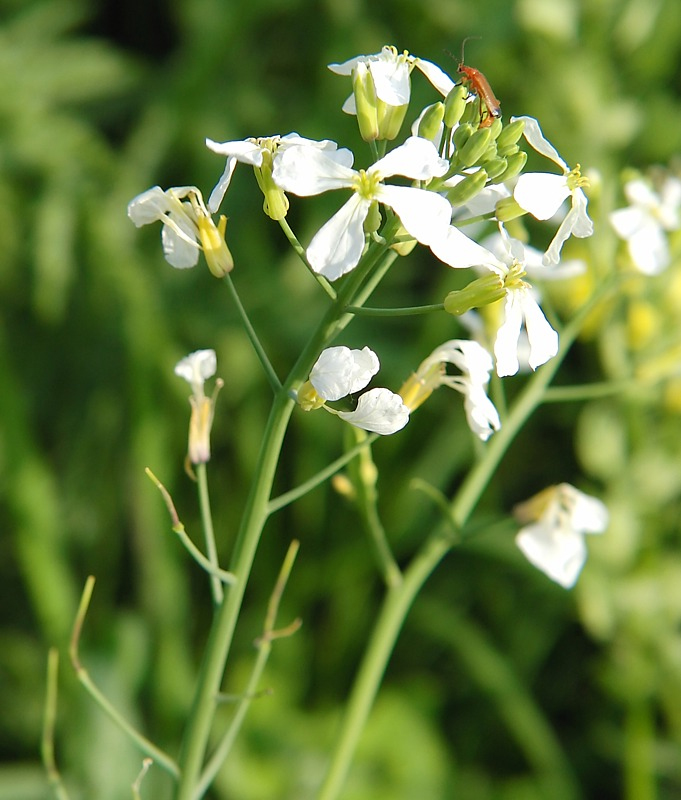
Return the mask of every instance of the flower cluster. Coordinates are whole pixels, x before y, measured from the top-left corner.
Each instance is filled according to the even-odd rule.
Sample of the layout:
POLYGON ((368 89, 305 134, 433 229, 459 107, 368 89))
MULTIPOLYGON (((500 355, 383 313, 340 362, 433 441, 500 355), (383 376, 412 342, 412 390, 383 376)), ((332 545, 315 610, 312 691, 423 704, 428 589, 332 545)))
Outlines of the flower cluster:
MULTIPOLYGON (((477 332, 477 340, 453 339, 434 349, 396 394, 385 388, 366 388, 379 369, 379 359, 370 348, 325 347, 293 394, 304 411, 323 408, 358 428, 381 435, 397 433, 437 386, 446 385, 462 394, 469 428, 483 442, 501 427, 503 421, 486 392, 493 370, 499 378, 515 375, 525 366, 534 371, 558 354, 560 336, 539 306, 539 293, 529 280, 559 278, 575 266, 561 262, 562 247, 570 237, 589 237, 593 231, 584 190, 589 185, 578 164, 572 169, 544 135, 537 119, 522 115, 503 122, 499 104, 481 73, 465 67, 463 79, 457 82, 431 62, 386 45, 381 51, 328 66, 333 73, 351 80, 352 91, 342 110, 355 116, 362 140, 370 144, 372 162, 357 167, 354 153, 331 140, 312 140, 295 133, 221 142, 206 138, 206 147, 227 160, 206 204, 198 187, 152 188, 131 200, 127 210, 136 226, 161 221, 164 258, 177 269, 195 266, 202 251, 212 274, 223 279, 234 267, 225 239, 226 217, 214 218, 226 198, 237 163, 251 167, 263 196, 263 212, 281 226, 313 276, 330 296, 337 299, 345 287, 366 286, 381 255, 405 255, 420 244, 435 262, 460 271, 473 270, 469 283, 448 293, 440 306, 477 332), (349 195, 305 245, 299 241, 287 222, 291 196, 307 198, 338 190, 349 195), (393 147, 409 111, 413 72, 426 78, 435 94, 434 102, 414 115, 409 136, 393 147), (522 221, 525 214, 555 226, 544 252, 530 247, 522 221), (520 147, 522 142, 551 164, 547 172, 524 172, 529 155, 520 147), (480 308, 495 325, 483 335, 476 314, 480 308), (342 400, 343 408, 329 406, 342 400)), ((632 259, 644 273, 659 271, 666 261, 659 233, 679 226, 680 182, 666 184, 658 196, 636 181, 627 186, 632 207, 613 214, 612 223, 629 244, 632 259)), ((582 556, 581 533, 559 539, 570 542, 568 566, 561 562, 563 545, 545 545, 545 532, 560 527, 561 537, 572 523, 567 507, 581 507, 574 495, 559 486, 556 503, 547 505, 546 516, 519 534, 519 544, 529 558, 565 586, 575 577, 582 556)), ((213 410, 201 393, 210 361, 199 359, 177 368, 194 386, 193 409, 204 435, 190 435, 190 459, 196 462, 208 460, 207 437, 213 410)))

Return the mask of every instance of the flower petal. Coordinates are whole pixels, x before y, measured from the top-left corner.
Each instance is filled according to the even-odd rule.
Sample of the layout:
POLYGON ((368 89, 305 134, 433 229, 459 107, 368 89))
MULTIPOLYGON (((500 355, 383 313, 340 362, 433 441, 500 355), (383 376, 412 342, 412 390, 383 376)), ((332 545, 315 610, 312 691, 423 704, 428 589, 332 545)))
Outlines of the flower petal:
POLYGON ((212 191, 207 204, 208 209, 211 213, 215 213, 219 208, 229 185, 237 163, 237 158, 232 156, 227 159, 225 168, 220 179, 212 191))
POLYGON ((582 535, 574 531, 561 529, 555 530, 542 521, 522 528, 516 536, 516 543, 528 560, 550 578, 565 588, 573 587, 586 560, 587 552, 582 535))
POLYGON ((178 362, 174 369, 175 374, 183 378, 193 387, 198 386, 202 387, 205 380, 213 376, 217 370, 216 354, 213 349, 202 349, 194 352, 185 357, 178 362))
POLYGON ((371 203, 354 193, 344 205, 314 236, 306 252, 309 263, 314 271, 325 276, 328 280, 333 281, 350 271, 356 266, 361 257, 365 241, 363 226, 371 203))
POLYGON ((338 416, 357 427, 365 430, 383 435, 387 435, 397 432, 405 426, 409 419, 409 410, 400 396, 384 388, 377 388, 364 393, 359 399, 356 409, 351 412, 338 412, 338 416))
POLYGON ((497 374, 500 377, 508 376, 516 374, 519 368, 519 363, 517 353, 519 337, 523 318, 523 314, 519 292, 509 291, 504 302, 504 320, 497 332, 494 346, 497 374))
POLYGON ((347 165, 336 160, 328 153, 312 147, 292 146, 277 154, 273 168, 273 178, 276 184, 285 191, 301 196, 310 196, 319 194, 329 190, 352 187, 357 173, 347 165))
POLYGON ((474 266, 485 266, 497 268, 501 266, 495 256, 490 251, 467 236, 454 226, 450 225, 445 231, 444 236, 430 243, 429 246, 434 255, 444 263, 454 268, 466 268, 474 266))
POLYGON ((161 237, 165 260, 175 268, 184 269, 193 267, 198 263, 200 246, 191 242, 196 242, 196 228, 186 216, 171 213, 170 217, 178 228, 185 234, 186 238, 181 236, 168 224, 163 225, 161 237))
POLYGON ((494 405, 487 395, 482 385, 469 382, 464 393, 464 407, 469 427, 482 441, 487 441, 494 431, 499 430, 501 426, 499 415, 494 405))
POLYGON ((309 379, 317 393, 325 400, 334 401, 364 388, 378 371, 380 364, 377 356, 370 348, 366 347, 361 350, 357 349, 352 350, 344 346, 337 346, 324 349, 311 371, 309 379))
POLYGON ((404 60, 394 58, 381 58, 369 62, 368 67, 373 79, 377 98, 390 106, 401 106, 409 104, 410 91, 409 64, 404 60))
POLYGON ((518 292, 530 347, 530 353, 528 361, 530 367, 534 370, 555 356, 558 350, 558 335, 548 322, 543 312, 531 294, 530 290, 522 290, 518 292))
POLYGON ((449 93, 455 86, 455 82, 437 65, 429 61, 417 57, 414 61, 414 64, 435 88, 446 98, 449 93))
POLYGON ((534 118, 527 116, 522 116, 518 117, 511 117, 511 123, 517 119, 524 121, 524 127, 523 134, 528 143, 535 151, 549 159, 558 165, 565 172, 569 171, 566 163, 551 144, 544 136, 538 121, 534 118))
POLYGON ((401 145, 392 150, 385 156, 377 161, 366 171, 370 174, 378 174, 383 178, 395 175, 401 175, 416 180, 426 180, 444 175, 449 166, 448 162, 440 157, 434 144, 429 140, 415 136, 411 136, 401 145))
POLYGON ((393 209, 409 234, 425 245, 440 241, 446 234, 451 216, 451 207, 446 198, 434 192, 413 187, 393 186, 382 185, 378 189, 375 196, 381 202, 393 209))
POLYGON ((539 220, 546 220, 551 218, 558 210, 562 204, 571 194, 565 176, 547 173, 525 173, 519 177, 513 193, 514 198, 520 207, 539 220))

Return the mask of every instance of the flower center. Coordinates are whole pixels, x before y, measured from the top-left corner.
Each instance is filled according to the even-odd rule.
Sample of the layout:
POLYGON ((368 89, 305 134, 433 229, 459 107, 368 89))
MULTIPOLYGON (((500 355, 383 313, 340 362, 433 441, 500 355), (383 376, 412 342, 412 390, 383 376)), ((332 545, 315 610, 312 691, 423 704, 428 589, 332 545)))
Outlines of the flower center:
POLYGON ((508 269, 508 273, 504 277, 503 285, 506 290, 515 291, 530 288, 530 284, 521 279, 526 275, 522 265, 515 260, 508 269))
POLYGON ((364 170, 359 170, 353 181, 353 190, 359 194, 363 199, 370 200, 374 200, 379 184, 380 186, 381 178, 378 173, 364 170))
POLYGON ((567 185, 571 192, 575 191, 578 188, 587 187, 591 184, 587 177, 581 175, 581 167, 579 163, 566 175, 567 185))

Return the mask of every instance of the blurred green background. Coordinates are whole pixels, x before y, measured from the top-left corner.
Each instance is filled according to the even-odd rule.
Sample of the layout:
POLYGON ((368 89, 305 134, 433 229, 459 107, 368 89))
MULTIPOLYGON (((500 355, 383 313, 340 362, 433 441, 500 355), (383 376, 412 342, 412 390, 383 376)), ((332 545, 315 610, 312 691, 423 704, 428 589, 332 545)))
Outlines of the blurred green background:
MULTIPOLYGON (((63 652, 56 754, 73 798, 128 798, 142 758, 83 692, 67 665, 66 647, 81 588, 89 573, 98 578, 82 644, 82 661, 116 705, 165 748, 175 752, 209 618, 209 587, 170 532, 166 509, 142 470, 149 465, 170 490, 189 533, 200 536, 195 489, 182 470, 188 417, 187 386, 172 374, 177 360, 194 349, 214 346, 225 387, 219 399, 209 477, 221 553, 228 558, 271 396, 227 296, 204 269, 173 271, 161 257, 158 227, 136 231, 125 215, 128 200, 151 185, 198 185, 207 196, 224 166, 202 143, 295 131, 312 138, 332 138, 362 154, 351 119, 339 113, 349 85, 324 66, 391 43, 454 71, 461 41, 468 35, 466 61, 485 71, 507 115, 533 114, 567 161, 596 176, 590 208, 598 233, 569 252, 601 264, 621 258, 606 215, 621 203, 621 170, 671 162, 681 145, 681 4, 676 0, 252 0, 51 0, 0 0, 0 482, 0 800, 32 800, 49 796, 38 755, 47 648, 56 644, 63 652)), ((587 403, 543 407, 515 444, 475 518, 486 533, 453 553, 431 579, 405 627, 347 787, 346 800, 595 798, 669 799, 681 797, 681 535, 681 406, 670 382, 587 403), (604 497, 614 518, 608 535, 593 544, 589 563, 575 592, 564 592, 526 564, 513 545, 512 505, 560 480, 604 497)), ((344 698, 380 595, 380 581, 351 507, 326 485, 272 519, 260 548, 225 688, 237 693, 245 682, 268 596, 291 537, 303 545, 279 618, 303 617, 302 631, 276 645, 266 678, 275 693, 255 702, 236 750, 211 797, 238 800, 304 800, 315 796, 344 698)), ((324 307, 324 299, 289 251, 279 228, 261 213, 262 198, 247 168, 240 168, 225 203, 236 284, 277 370, 286 371, 324 307)), ((458 398, 441 391, 402 433, 376 447, 384 521, 399 560, 408 558, 438 514, 408 483, 420 476, 451 494, 471 456, 471 444, 458 398)), ((561 383, 623 377, 680 341, 681 283, 678 247, 674 266, 658 278, 638 281, 606 310, 566 364, 561 383)), ((353 325, 343 344, 374 347, 394 389, 436 345, 461 331, 438 316, 353 325)), ((327 414, 295 415, 277 482, 279 492, 292 487, 338 455, 342 430, 327 414)), ((454 286, 452 272, 417 252, 397 264, 375 304, 400 305, 437 302, 454 286)), ((317 203, 292 202, 291 223, 305 241, 339 203, 330 196, 317 203)), ((143 797, 167 797, 168 781, 152 771, 143 784, 143 797)), ((414 80, 415 108, 434 99, 426 83, 414 80)))

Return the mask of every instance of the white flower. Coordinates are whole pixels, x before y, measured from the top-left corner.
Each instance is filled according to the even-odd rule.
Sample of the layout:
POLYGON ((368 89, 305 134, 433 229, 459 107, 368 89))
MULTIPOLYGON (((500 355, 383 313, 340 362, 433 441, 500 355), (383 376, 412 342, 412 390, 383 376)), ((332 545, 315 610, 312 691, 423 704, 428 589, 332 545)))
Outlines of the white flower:
POLYGON ((365 242, 363 226, 372 203, 376 201, 392 208, 409 234, 420 242, 427 245, 441 237, 451 218, 451 206, 445 198, 433 192, 414 187, 385 185, 383 179, 399 174, 417 181, 443 175, 448 167, 447 162, 439 157, 433 143, 417 137, 411 137, 366 170, 357 171, 331 158, 325 152, 307 147, 290 147, 274 162, 273 179, 283 190, 302 196, 316 195, 329 190, 346 188, 353 190, 353 195, 345 204, 314 236, 307 250, 307 258, 314 271, 332 281, 355 268, 361 257, 365 242))
POLYGON ((607 508, 600 500, 586 495, 567 483, 548 488, 514 510, 521 522, 533 520, 517 533, 516 543, 528 560, 550 578, 565 588, 573 587, 586 560, 587 552, 584 534, 602 534, 607 527, 609 519, 607 508))
MULTIPOLYGON (((378 99, 390 106, 402 106, 409 104, 410 94, 410 73, 414 67, 418 68, 438 91, 445 97, 454 86, 454 82, 437 65, 404 52, 400 54, 394 46, 384 46, 380 53, 358 56, 341 63, 329 64, 328 68, 336 74, 350 77, 360 64, 365 65, 372 77, 378 99)), ((354 95, 351 95, 343 105, 343 111, 350 114, 356 114, 356 109, 354 95)))
POLYGON ((222 217, 216 227, 204 203, 200 190, 194 186, 174 187, 164 191, 157 185, 130 200, 127 210, 128 215, 137 228, 160 220, 163 224, 162 233, 162 243, 165 259, 176 269, 191 268, 197 264, 200 253, 202 249, 211 272, 218 277, 222 277, 233 268, 233 260, 224 238, 226 218, 222 217))
POLYGON ((404 405, 401 397, 384 388, 373 389, 361 395, 354 411, 338 411, 325 406, 326 401, 334 401, 365 388, 380 367, 378 356, 369 348, 351 349, 341 345, 323 350, 310 372, 309 380, 297 391, 297 401, 304 410, 312 410, 323 406, 328 410, 356 427, 383 435, 395 433, 407 424, 410 410, 404 405))
POLYGON ((292 146, 302 146, 318 148, 338 162, 351 166, 353 158, 351 152, 346 149, 339 149, 335 142, 328 140, 317 141, 304 138, 296 133, 290 133, 282 136, 276 135, 265 137, 218 143, 207 137, 206 146, 214 152, 227 157, 227 162, 223 174, 210 195, 207 206, 213 214, 219 207, 228 188, 237 163, 244 163, 253 167, 266 199, 273 207, 266 206, 266 212, 276 219, 284 217, 286 209, 281 213, 277 206, 277 201, 271 202, 272 198, 268 193, 267 178, 271 176, 273 158, 292 146))
POLYGON ((344 346, 336 346, 324 350, 310 372, 309 380, 317 392, 324 400, 334 401, 363 389, 378 371, 380 364, 377 356, 370 348, 365 347, 361 350, 353 350, 344 346))
POLYGON ((681 204, 681 179, 669 176, 662 182, 659 192, 655 192, 644 180, 638 179, 627 182, 624 187, 625 194, 630 204, 628 208, 618 209, 610 214, 610 220, 617 234, 626 241, 631 258, 634 264, 643 274, 652 275, 662 272, 670 263, 670 255, 666 232, 676 230, 681 226, 679 211, 681 204))
POLYGON ((194 464, 205 463, 210 460, 210 434, 214 412, 215 398, 223 382, 218 380, 212 397, 206 397, 204 390, 205 381, 216 373, 216 355, 213 349, 204 349, 192 353, 181 360, 175 367, 175 374, 185 379, 190 385, 192 389, 192 394, 190 398, 191 412, 189 429, 188 456, 190 462, 194 464))
POLYGON ((514 198, 520 207, 539 220, 547 220, 554 216, 566 199, 571 198, 571 209, 563 220, 544 256, 545 263, 558 263, 563 243, 572 235, 581 238, 589 236, 593 233, 593 224, 587 213, 587 199, 581 187, 587 183, 581 175, 579 165, 572 171, 544 136, 536 119, 526 116, 511 118, 511 122, 519 119, 524 121, 524 135, 528 143, 539 153, 557 164, 563 171, 562 175, 543 173, 525 173, 518 178, 513 194, 514 198))
POLYGON ((405 403, 412 411, 423 403, 437 387, 444 385, 454 389, 464 395, 464 406, 469 427, 481 440, 486 441, 495 430, 499 430, 501 424, 497 410, 487 396, 486 389, 493 364, 490 354, 477 342, 470 340, 450 340, 434 350, 429 357, 422 362, 417 371, 409 378, 400 391, 405 403), (462 375, 448 375, 445 370, 445 364, 452 364, 461 371, 462 375))
POLYGON ((409 410, 404 404, 400 395, 396 394, 385 388, 376 388, 368 391, 360 396, 355 410, 350 412, 338 411, 337 415, 354 426, 364 430, 382 435, 389 435, 403 429, 409 420, 409 410))

